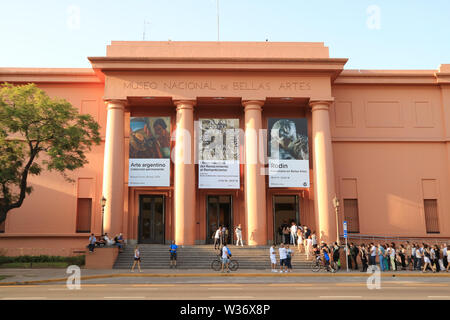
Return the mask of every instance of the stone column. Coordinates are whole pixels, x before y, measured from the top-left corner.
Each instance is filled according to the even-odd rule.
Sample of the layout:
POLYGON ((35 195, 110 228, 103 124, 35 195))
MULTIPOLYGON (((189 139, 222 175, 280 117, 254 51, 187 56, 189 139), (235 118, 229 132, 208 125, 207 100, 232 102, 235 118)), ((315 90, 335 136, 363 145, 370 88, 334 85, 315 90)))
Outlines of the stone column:
POLYGON ((103 231, 107 233, 112 237, 122 231, 122 225, 124 201, 124 109, 125 101, 107 101, 107 116, 103 173, 103 185, 102 194, 106 199, 106 204, 104 209, 103 224, 103 231))
POLYGON ((245 203, 247 223, 247 243, 250 245, 267 245, 266 199, 264 167, 261 160, 258 159, 259 145, 264 142, 258 139, 260 131, 262 128, 262 107, 265 101, 244 101, 243 103, 245 114, 245 203))
POLYGON ((195 175, 194 152, 194 111, 195 101, 187 100, 179 100, 174 102, 176 106, 177 115, 176 116, 176 136, 175 159, 175 180, 174 185, 175 217, 174 222, 175 228, 175 240, 178 245, 195 245, 196 218, 195 213, 195 175))
POLYGON ((314 201, 317 231, 320 240, 328 243, 337 241, 336 226, 336 217, 333 203, 333 199, 335 195, 335 186, 334 167, 329 116, 329 107, 332 102, 326 101, 314 101, 310 103, 312 110, 312 125, 314 170, 314 201))

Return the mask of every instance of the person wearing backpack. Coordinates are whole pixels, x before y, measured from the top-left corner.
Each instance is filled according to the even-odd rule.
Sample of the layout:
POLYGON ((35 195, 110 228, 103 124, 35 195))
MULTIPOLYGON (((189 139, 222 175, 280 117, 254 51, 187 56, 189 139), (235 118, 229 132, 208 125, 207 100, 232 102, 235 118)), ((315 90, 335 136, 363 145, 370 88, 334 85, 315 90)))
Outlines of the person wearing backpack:
POLYGON ((222 248, 222 273, 225 272, 224 269, 225 266, 228 274, 230 272, 229 265, 231 257, 231 252, 227 246, 225 242, 222 248))

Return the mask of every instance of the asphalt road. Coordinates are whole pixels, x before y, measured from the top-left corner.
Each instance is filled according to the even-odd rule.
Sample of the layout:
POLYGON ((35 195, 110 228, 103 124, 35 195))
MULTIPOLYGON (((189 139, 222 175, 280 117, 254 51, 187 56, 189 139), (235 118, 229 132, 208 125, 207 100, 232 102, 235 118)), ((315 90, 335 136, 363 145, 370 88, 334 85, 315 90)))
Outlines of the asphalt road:
POLYGON ((338 279, 286 278, 281 279, 271 278, 234 278, 217 280, 217 278, 208 279, 188 278, 181 279, 161 278, 144 279, 139 283, 131 283, 129 278, 115 278, 113 283, 91 283, 83 280, 80 290, 68 290, 65 284, 30 285, 14 286, 0 286, 0 300, 101 300, 236 300, 250 300, 254 299, 269 300, 353 300, 375 299, 450 300, 450 281, 446 279, 424 278, 381 279, 380 289, 368 289, 365 278, 342 278, 338 279))

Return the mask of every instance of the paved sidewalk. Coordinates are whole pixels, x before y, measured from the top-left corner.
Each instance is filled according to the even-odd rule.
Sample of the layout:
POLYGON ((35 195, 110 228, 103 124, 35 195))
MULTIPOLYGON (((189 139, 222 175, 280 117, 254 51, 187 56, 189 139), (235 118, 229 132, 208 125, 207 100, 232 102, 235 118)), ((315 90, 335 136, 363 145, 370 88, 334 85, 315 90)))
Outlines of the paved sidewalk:
MULTIPOLYGON (((316 273, 309 270, 296 270, 290 273, 285 273, 281 274, 273 273, 269 269, 263 270, 240 270, 236 272, 227 273, 215 272, 211 270, 193 269, 148 269, 144 270, 140 273, 136 268, 133 274, 129 269, 111 269, 105 270, 81 269, 81 275, 82 279, 99 279, 125 277, 129 278, 154 277, 216 277, 272 277, 276 276, 297 277, 366 277, 368 274, 361 272, 347 272, 343 270, 333 274, 322 271, 316 273)), ((60 282, 65 280, 70 275, 66 273, 66 269, 0 269, 0 274, 9 276, 0 281, 0 285, 13 284, 24 284, 60 282)), ((429 277, 450 278, 450 273, 445 272, 433 273, 428 273, 405 271, 400 271, 396 272, 383 272, 382 277, 429 277)))

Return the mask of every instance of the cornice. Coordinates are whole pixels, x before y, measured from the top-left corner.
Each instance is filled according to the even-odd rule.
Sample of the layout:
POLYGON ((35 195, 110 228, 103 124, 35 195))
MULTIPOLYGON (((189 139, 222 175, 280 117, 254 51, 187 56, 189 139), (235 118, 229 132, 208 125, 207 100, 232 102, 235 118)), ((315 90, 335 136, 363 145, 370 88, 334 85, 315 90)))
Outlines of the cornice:
POLYGON ((0 82, 21 83, 97 83, 99 84, 103 83, 102 79, 98 77, 93 69, 83 68, 0 68, 0 82))

